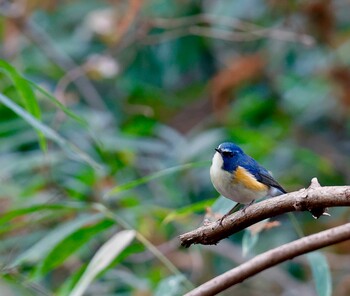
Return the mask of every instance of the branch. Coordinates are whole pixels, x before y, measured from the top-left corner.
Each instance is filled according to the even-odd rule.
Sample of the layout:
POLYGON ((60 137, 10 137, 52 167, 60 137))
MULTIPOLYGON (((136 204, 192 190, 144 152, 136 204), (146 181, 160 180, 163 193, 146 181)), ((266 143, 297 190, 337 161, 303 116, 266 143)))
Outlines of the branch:
POLYGON ((157 28, 161 28, 171 30, 167 32, 147 36, 145 42, 146 44, 158 42, 174 38, 181 37, 185 35, 196 35, 203 36, 231 41, 250 41, 265 38, 269 38, 289 42, 298 42, 306 46, 313 46, 316 40, 311 36, 306 34, 290 31, 288 29, 272 27, 268 28, 264 27, 236 18, 207 14, 200 14, 177 18, 156 18, 151 20, 150 24, 157 28), (226 29, 221 29, 223 27, 226 29))
POLYGON ((284 213, 296 211, 316 211, 323 208, 341 206, 350 206, 350 186, 343 186, 321 187, 315 177, 309 188, 286 194, 276 197, 268 199, 252 205, 243 212, 242 210, 234 213, 223 220, 222 225, 217 221, 205 226, 200 227, 190 232, 180 235, 181 245, 187 247, 193 244, 216 244, 221 240, 258 222, 284 213))
MULTIPOLYGON (((197 296, 214 295, 230 287, 235 284, 239 283, 252 276, 268 268, 295 257, 318 249, 350 239, 350 223, 349 223, 305 237, 263 253, 221 275, 214 278, 184 295, 187 296, 197 296)), ((328 187, 331 188, 338 188, 336 187, 328 187)))
POLYGON ((99 110, 108 110, 102 98, 92 83, 87 77, 83 68, 77 65, 71 58, 60 51, 47 33, 34 23, 27 20, 23 16, 19 16, 13 19, 14 22, 25 36, 43 52, 46 56, 50 60, 63 70, 67 72, 67 74, 74 83, 89 105, 99 110))

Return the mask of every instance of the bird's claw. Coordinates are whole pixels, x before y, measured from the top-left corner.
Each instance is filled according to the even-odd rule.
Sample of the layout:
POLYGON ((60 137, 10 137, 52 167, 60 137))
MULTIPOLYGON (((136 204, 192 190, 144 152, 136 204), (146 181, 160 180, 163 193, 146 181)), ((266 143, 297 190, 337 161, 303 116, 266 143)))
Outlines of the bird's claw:
POLYGON ((229 215, 227 214, 223 215, 218 221, 219 221, 219 225, 222 226, 224 226, 222 224, 224 219, 229 215))

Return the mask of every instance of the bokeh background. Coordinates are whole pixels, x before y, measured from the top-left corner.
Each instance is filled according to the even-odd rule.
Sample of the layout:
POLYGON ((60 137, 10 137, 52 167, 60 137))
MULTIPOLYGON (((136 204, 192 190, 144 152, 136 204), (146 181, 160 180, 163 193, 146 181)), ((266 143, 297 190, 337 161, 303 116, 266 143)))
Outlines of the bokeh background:
MULTIPOLYGON (((228 238, 216 246, 195 246, 188 249, 180 248, 177 236, 201 225, 205 216, 214 218, 232 206, 213 189, 209 178, 209 165, 215 146, 224 141, 234 141, 272 172, 275 178, 290 192, 308 186, 313 176, 323 185, 342 185, 350 182, 350 119, 350 2, 345 0, 324 1, 224 0, 208 1, 141 1, 69 1, 1 0, 0 5, 0 102, 0 283, 1 295, 70 295, 128 295, 178 295, 236 266, 257 254, 298 238, 293 222, 286 215, 274 219, 267 229, 251 229, 228 238)), ((350 243, 342 243, 309 257, 303 256, 270 269, 229 290, 221 295, 329 295, 350 295, 350 243)), ((296 219, 304 235, 348 222, 350 213, 347 208, 331 208, 331 216, 314 220, 309 213, 296 213, 296 219)))

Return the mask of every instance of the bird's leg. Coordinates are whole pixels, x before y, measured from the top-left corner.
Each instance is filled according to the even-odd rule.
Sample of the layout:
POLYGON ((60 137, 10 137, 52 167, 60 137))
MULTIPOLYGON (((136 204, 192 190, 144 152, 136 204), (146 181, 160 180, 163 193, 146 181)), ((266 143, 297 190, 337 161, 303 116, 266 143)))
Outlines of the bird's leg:
POLYGON ((256 201, 254 200, 252 200, 252 201, 244 206, 242 210, 244 214, 246 212, 244 211, 256 201))
POLYGON ((232 214, 235 210, 239 208, 241 204, 239 203, 237 203, 231 210, 222 216, 219 220, 219 224, 222 225, 223 220, 228 216, 232 214))

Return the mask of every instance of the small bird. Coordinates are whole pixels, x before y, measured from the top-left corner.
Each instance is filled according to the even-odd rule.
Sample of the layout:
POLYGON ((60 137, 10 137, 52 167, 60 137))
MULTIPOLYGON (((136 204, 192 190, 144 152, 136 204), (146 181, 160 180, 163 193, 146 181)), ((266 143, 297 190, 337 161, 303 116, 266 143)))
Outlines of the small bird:
POLYGON ((244 153, 242 149, 233 143, 226 142, 221 144, 215 149, 216 151, 212 160, 212 164, 210 170, 210 175, 213 185, 218 192, 225 197, 237 202, 237 205, 234 207, 220 219, 220 224, 229 215, 241 204, 245 204, 243 211, 257 199, 268 196, 275 196, 287 193, 284 189, 271 175, 266 169, 259 164, 251 157, 244 153))

